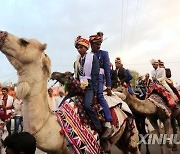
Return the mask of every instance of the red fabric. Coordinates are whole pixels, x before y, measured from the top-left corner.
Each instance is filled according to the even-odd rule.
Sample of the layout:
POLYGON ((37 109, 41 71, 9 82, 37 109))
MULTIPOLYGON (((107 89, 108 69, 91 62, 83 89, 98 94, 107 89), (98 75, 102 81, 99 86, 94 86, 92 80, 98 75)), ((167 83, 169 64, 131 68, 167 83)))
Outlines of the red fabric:
POLYGON ((150 95, 155 91, 166 99, 167 102, 169 107, 174 107, 175 103, 176 104, 170 93, 161 85, 157 84, 152 84, 154 85, 151 85, 149 89, 147 94, 147 98, 149 98, 150 95))
POLYGON ((111 125, 115 125, 114 126, 118 123, 118 119, 114 109, 112 108, 110 109, 113 121, 112 120, 111 125))
MULTIPOLYGON (((8 114, 8 116, 6 110, 7 112, 7 108, 2 110, 1 109, 0 116, 1 120, 4 121, 11 117, 11 114, 8 114)), ((7 102, 7 98, 3 98, 4 106, 6 106, 7 102)), ((8 109, 12 109, 14 107, 10 106, 12 107, 8 107, 8 109)))

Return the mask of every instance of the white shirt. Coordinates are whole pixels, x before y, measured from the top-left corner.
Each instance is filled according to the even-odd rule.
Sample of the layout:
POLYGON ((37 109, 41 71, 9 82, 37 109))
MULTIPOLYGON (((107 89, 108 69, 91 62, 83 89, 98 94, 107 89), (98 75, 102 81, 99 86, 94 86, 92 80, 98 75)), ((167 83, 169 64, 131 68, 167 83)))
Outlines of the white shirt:
POLYGON ((166 83, 166 73, 164 68, 159 68, 159 67, 155 70, 156 69, 152 70, 151 74, 152 78, 154 78, 158 80, 159 82, 163 84, 166 83))
POLYGON ((23 105, 22 100, 16 99, 15 99, 13 103, 14 108, 14 112, 15 116, 23 116, 23 111, 22 113, 23 107, 23 105))

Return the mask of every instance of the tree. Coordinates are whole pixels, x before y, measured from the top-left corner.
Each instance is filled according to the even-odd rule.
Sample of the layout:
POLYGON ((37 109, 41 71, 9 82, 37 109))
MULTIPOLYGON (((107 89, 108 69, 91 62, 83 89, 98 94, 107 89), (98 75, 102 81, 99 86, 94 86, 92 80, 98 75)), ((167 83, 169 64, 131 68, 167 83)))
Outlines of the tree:
POLYGON ((131 83, 133 90, 135 89, 136 83, 137 80, 140 75, 140 73, 138 73, 138 72, 134 70, 130 70, 130 72, 133 77, 133 80, 132 78, 131 83))

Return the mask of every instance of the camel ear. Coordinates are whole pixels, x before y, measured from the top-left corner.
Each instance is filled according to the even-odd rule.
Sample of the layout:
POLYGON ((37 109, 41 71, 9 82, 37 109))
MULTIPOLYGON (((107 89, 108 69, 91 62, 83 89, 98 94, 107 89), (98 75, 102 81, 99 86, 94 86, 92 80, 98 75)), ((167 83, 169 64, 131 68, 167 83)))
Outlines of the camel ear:
POLYGON ((44 45, 40 46, 40 50, 44 51, 46 49, 47 45, 48 44, 42 44, 44 45))
POLYGON ((44 73, 46 73, 49 78, 51 75, 51 71, 50 66, 51 68, 51 62, 48 56, 45 54, 45 57, 43 59, 43 69, 44 73))

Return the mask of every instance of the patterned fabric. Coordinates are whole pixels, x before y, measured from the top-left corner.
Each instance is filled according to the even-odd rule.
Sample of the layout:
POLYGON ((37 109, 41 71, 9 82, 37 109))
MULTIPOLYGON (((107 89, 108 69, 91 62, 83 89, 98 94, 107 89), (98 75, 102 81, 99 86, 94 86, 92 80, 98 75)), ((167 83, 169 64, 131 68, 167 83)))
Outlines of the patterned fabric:
POLYGON ((82 45, 86 47, 88 49, 90 44, 88 40, 84 38, 83 38, 80 36, 78 36, 75 41, 75 47, 77 48, 78 45, 82 45))
POLYGON ((170 117, 171 115, 171 111, 167 106, 165 101, 157 94, 151 94, 148 99, 149 100, 157 107, 164 111, 167 117, 170 117))
POLYGON ((152 84, 152 86, 151 84, 147 94, 147 98, 149 98, 152 93, 156 93, 160 95, 164 100, 165 98, 165 102, 167 102, 167 104, 170 108, 174 106, 175 103, 173 98, 172 98, 170 93, 160 84, 152 84))
MULTIPOLYGON (((63 129, 59 132, 65 135, 69 142, 70 143, 77 154, 97 154, 102 153, 100 146, 99 140, 99 136, 97 132, 93 130, 93 128, 92 124, 87 115, 83 107, 82 97, 78 96, 69 99, 60 106, 56 113, 57 113, 58 120, 62 128, 63 129)), ((120 108, 121 107, 115 106, 117 107, 111 108, 111 112, 113 119, 111 123, 114 129, 114 132, 109 140, 111 142, 113 142, 113 139, 118 132, 120 131, 121 127, 129 121, 127 116, 125 114, 120 108), (125 117, 124 118, 120 124, 119 120, 123 118, 121 117, 125 117)), ((99 118, 102 124, 104 121, 103 113, 98 111, 98 112, 99 118)), ((99 106, 95 104, 94 109, 98 110, 99 106)))
MULTIPOLYGON (((62 103, 62 104, 57 111, 57 116, 62 129, 61 133, 63 133, 71 144, 75 151, 79 154, 86 153, 84 154, 90 153, 97 154, 102 152, 100 148, 98 132, 94 131, 94 127, 84 108, 83 95, 83 91, 81 87, 80 89, 80 82, 77 80, 71 79, 66 82, 66 89, 67 87, 69 93, 73 93, 73 97, 65 102, 62 103)), ((133 124, 131 123, 132 119, 128 118, 126 114, 122 111, 122 109, 126 108, 122 103, 120 98, 117 99, 115 95, 114 97, 106 96, 107 102, 111 102, 111 104, 107 104, 112 108, 110 109, 113 120, 111 123, 114 129, 114 132, 109 140, 112 143, 115 137, 115 136, 120 130, 122 126, 128 123, 129 123, 129 125, 133 124)), ((104 119, 104 113, 102 109, 98 103, 94 100, 93 106, 97 113, 98 113, 98 117, 103 126, 105 120, 104 119)), ((127 110, 125 110, 126 112, 130 113, 132 113, 127 110)))
POLYGON ((91 35, 89 38, 89 42, 92 43, 96 43, 97 42, 102 43, 103 41, 103 33, 101 32, 97 32, 97 34, 95 35, 91 35))
POLYGON ((100 144, 101 143, 97 142, 98 138, 97 134, 94 136, 90 129, 86 128, 88 127, 83 126, 79 118, 74 109, 69 103, 66 102, 62 104, 57 113, 57 116, 60 124, 64 133, 68 140, 72 145, 77 154, 96 154, 100 154, 100 144))
POLYGON ((82 56, 79 60, 79 67, 78 72, 80 76, 84 76, 84 72, 83 68, 84 68, 85 57, 82 58, 82 56))

